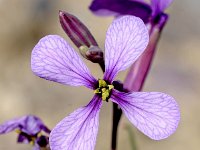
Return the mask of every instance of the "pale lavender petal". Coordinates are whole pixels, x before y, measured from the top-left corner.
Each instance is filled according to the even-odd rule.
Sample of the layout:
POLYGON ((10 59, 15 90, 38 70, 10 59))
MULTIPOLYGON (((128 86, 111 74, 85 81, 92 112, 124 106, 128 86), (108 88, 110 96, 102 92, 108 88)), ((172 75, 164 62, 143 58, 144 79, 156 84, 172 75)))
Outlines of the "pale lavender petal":
POLYGON ((0 134, 4 134, 12 131, 20 127, 20 123, 24 121, 25 117, 21 117, 19 118, 13 119, 6 122, 0 125, 0 134))
POLYGON ((110 82, 112 82, 112 81, 118 72, 124 70, 130 66, 130 65, 136 61, 136 60, 142 53, 145 49, 148 43, 149 39, 148 31, 145 25, 141 19, 133 16, 125 16, 115 20, 110 26, 108 30, 106 35, 105 48, 105 72, 104 79, 110 82))
POLYGON ((33 150, 43 150, 39 148, 41 147, 37 144, 35 144, 32 149, 33 150))
POLYGON ((28 134, 29 135, 34 135, 38 133, 42 130, 43 130, 44 128, 46 133, 50 133, 50 129, 49 131, 48 127, 45 126, 41 119, 37 117, 32 115, 28 115, 24 120, 25 121, 20 122, 21 129, 20 130, 28 134))
POLYGON ((157 15, 162 12, 168 7, 169 7, 169 5, 174 1, 172 0, 151 0, 151 4, 153 12, 152 11, 153 15, 153 16, 157 15))
POLYGON ((120 106, 124 113, 130 121, 132 123, 141 131, 146 135, 152 139, 157 140, 165 139, 166 138, 175 132, 176 129, 180 120, 180 113, 178 105, 174 98, 166 94, 157 92, 142 92, 124 93, 113 90, 113 94, 111 97, 115 103, 116 103, 120 106))
POLYGON ((96 141, 97 131, 98 133, 99 117, 99 113, 102 102, 101 98, 97 96, 94 96, 93 98, 87 106, 78 109, 72 113, 67 117, 57 124, 55 128, 52 131, 50 135, 50 146, 51 150, 94 150, 95 145, 96 141))
POLYGON ((94 85, 96 81, 92 76, 88 69, 81 59, 79 55, 75 51, 64 39, 57 35, 48 35, 41 39, 34 48, 32 52, 31 63, 32 71, 38 76, 45 79, 57 82, 64 84, 76 86, 81 86, 83 85, 89 88, 94 88, 94 85))
POLYGON ((18 129, 23 132, 29 135, 34 135, 41 131, 42 130, 43 130, 47 133, 50 133, 50 131, 44 124, 41 120, 41 119, 35 116, 31 115, 26 115, 28 116, 25 116, 10 120, 0 125, 0 134, 4 134, 12 131, 16 129, 18 129))

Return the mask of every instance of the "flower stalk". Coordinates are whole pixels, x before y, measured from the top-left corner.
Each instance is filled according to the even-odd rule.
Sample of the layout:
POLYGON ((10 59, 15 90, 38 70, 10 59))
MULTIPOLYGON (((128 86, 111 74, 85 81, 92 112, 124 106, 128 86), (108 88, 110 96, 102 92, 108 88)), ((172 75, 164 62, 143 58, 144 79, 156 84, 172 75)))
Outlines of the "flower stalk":
MULTIPOLYGON (((117 133, 119 123, 122 115, 122 109, 115 103, 113 103, 113 109, 112 124, 112 131, 111 144, 111 148, 112 150, 116 150, 117 148, 117 135, 118 131, 117 133)), ((114 81, 113 84, 115 88, 122 92, 124 91, 123 85, 124 84, 119 81, 114 81)))

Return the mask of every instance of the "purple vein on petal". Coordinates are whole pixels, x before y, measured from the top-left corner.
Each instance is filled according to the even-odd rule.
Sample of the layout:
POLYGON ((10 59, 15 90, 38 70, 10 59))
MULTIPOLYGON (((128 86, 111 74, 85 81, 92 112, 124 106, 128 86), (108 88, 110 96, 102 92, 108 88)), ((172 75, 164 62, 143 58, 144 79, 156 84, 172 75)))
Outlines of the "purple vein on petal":
POLYGON ((48 35, 41 39, 38 43, 34 48, 32 52, 31 63, 32 71, 38 76, 42 78, 44 78, 51 81, 57 82, 68 85, 77 86, 81 86, 83 85, 89 88, 93 89, 96 82, 96 80, 91 74, 89 70, 75 50, 67 43, 64 39, 57 35, 48 35))
POLYGON ((127 68, 133 63, 136 61, 136 60, 142 53, 145 49, 148 43, 149 39, 148 31, 141 19, 133 16, 125 16, 115 20, 110 26, 108 30, 106 35, 105 48, 105 70, 104 79, 110 82, 112 82, 112 81, 119 71, 125 70, 127 68))
POLYGON ((166 138, 175 132, 180 120, 180 113, 178 105, 174 99, 174 98, 166 94, 158 92, 142 92, 124 93, 113 90, 113 95, 111 96, 112 100, 120 106, 126 116, 130 121, 133 124, 142 132, 146 135, 152 139, 157 140, 165 139, 166 138))
POLYGON ((60 122, 56 125, 56 126, 52 131, 50 135, 50 146, 52 150, 94 150, 95 145, 96 141, 96 138, 98 130, 99 120, 99 116, 100 108, 102 104, 102 102, 101 98, 95 95, 88 105, 84 107, 78 109, 65 118, 60 122))

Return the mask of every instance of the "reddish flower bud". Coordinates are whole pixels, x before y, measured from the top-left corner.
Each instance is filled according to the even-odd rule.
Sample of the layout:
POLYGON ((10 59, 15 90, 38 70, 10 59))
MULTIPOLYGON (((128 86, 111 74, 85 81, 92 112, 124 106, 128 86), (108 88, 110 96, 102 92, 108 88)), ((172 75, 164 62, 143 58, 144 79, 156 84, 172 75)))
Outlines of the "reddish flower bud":
POLYGON ((98 47, 98 45, 96 41, 86 26, 76 17, 70 14, 63 11, 59 11, 59 17, 61 25, 63 29, 68 36, 79 49, 82 56, 87 59, 95 63, 98 63, 103 61, 103 54, 102 50, 98 47))
POLYGON ((83 45, 87 45, 85 46, 90 47, 91 45, 95 46, 99 46, 98 45, 94 38, 86 26, 76 17, 68 13, 61 11, 59 11, 59 17, 61 25, 63 29, 69 37, 74 43, 78 48, 83 45))

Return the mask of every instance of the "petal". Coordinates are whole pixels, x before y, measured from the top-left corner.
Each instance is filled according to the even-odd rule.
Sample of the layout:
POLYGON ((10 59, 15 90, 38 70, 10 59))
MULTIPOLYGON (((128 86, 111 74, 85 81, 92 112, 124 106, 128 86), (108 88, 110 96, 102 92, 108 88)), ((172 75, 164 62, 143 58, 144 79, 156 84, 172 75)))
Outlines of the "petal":
POLYGON ((43 148, 40 148, 40 146, 36 144, 34 145, 32 150, 41 150, 43 148))
POLYGON ((25 135, 19 134, 18 137, 17 142, 19 143, 23 143, 28 144, 29 142, 27 138, 28 137, 23 136, 25 135))
POLYGON ((30 115, 26 116, 26 117, 23 122, 20 123, 21 129, 21 130, 29 135, 34 135, 38 133, 45 128, 47 131, 47 133, 50 133, 50 131, 44 124, 41 119, 33 115, 30 115))
POLYGON ((136 61, 136 60, 142 53, 145 49, 148 43, 149 39, 148 31, 145 25, 141 19, 133 16, 125 16, 115 20, 110 26, 108 30, 106 35, 105 48, 105 67, 106 69, 104 79, 111 82, 119 71, 125 70, 127 68, 133 63, 136 61))
POLYGON ((170 96, 166 94, 157 92, 143 92, 125 93, 119 92, 115 90, 113 90, 113 94, 111 98, 112 98, 114 102, 118 104, 120 106, 124 113, 130 121, 132 123, 141 131, 146 135, 152 139, 156 140, 160 140, 166 138, 176 131, 176 129, 180 120, 180 113, 178 105, 174 99, 170 96))
POLYGON ((151 4, 153 12, 152 11, 153 15, 154 16, 155 16, 162 12, 167 8, 169 7, 169 5, 174 1, 172 0, 151 0, 151 4))
POLYGON ((51 130, 46 126, 47 125, 41 124, 41 126, 40 126, 42 130, 48 134, 50 134, 51 130))
POLYGON ((5 124, 0 125, 0 134, 2 134, 7 133, 16 129, 18 129, 24 132, 29 135, 34 135, 41 131, 42 129, 43 131, 45 126, 45 131, 46 133, 50 133, 50 131, 44 124, 41 120, 41 119, 35 116, 31 115, 27 115, 27 116, 20 117, 15 119, 13 119, 4 123, 5 124))
POLYGON ((67 117, 57 124, 55 128, 52 131, 50 135, 50 146, 52 150, 94 150, 95 145, 96 141, 97 131, 98 133, 99 118, 99 114, 100 108, 102 104, 102 101, 100 97, 94 96, 93 98, 87 106, 78 109, 72 113, 67 117))
POLYGON ((112 15, 116 16, 121 15, 133 15, 141 18, 145 23, 148 21, 151 14, 151 7, 143 2, 142 0, 138 1, 122 0, 93 0, 93 1, 89 7, 92 12, 98 15, 109 16, 107 15, 112 15))
POLYGON ((19 118, 13 119, 6 122, 0 125, 0 134, 4 134, 12 131, 20 127, 20 123, 24 121, 25 117, 21 117, 19 118))
POLYGON ((91 75, 88 69, 79 56, 74 50, 64 39, 57 35, 48 35, 41 39, 34 48, 32 52, 31 63, 32 71, 38 76, 45 79, 57 82, 64 84, 76 86, 80 86, 83 85, 89 88, 93 88, 96 81, 91 75))

